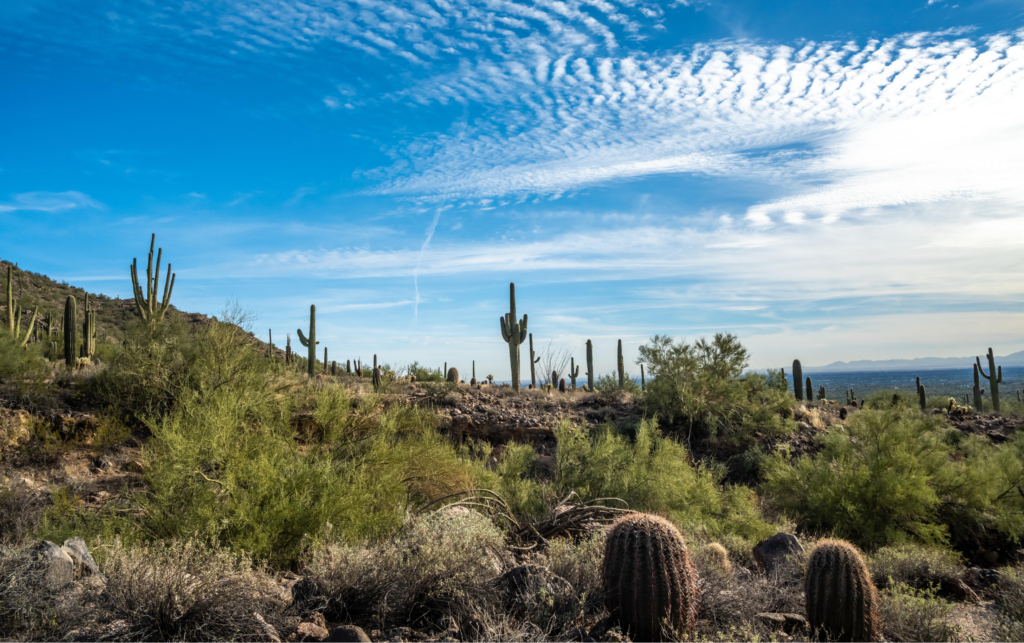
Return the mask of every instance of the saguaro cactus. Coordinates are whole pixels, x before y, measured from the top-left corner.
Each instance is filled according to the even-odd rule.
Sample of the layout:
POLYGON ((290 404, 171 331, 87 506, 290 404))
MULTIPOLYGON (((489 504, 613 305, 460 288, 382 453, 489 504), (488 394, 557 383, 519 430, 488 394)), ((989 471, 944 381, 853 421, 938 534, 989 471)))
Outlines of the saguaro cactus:
POLYGON ((316 341, 315 314, 315 305, 310 305, 310 317, 309 336, 307 340, 300 328, 296 330, 301 344, 308 348, 308 358, 307 371, 310 378, 313 378, 315 374, 316 350, 316 346, 319 342, 316 341))
POLYGON ((509 346, 511 368, 512 386, 515 391, 520 389, 520 346, 527 337, 527 314, 523 315, 521 321, 517 321, 514 283, 510 283, 510 312, 500 319, 502 337, 509 346))
POLYGON ((574 358, 571 357, 571 361, 569 373, 571 384, 572 391, 577 389, 576 381, 579 375, 579 365, 575 365, 574 358))
POLYGON ((95 311, 91 308, 88 294, 86 294, 83 327, 83 339, 81 349, 81 356, 88 358, 93 356, 95 352, 96 331, 95 320, 95 311))
POLYGON ((9 329, 16 341, 20 340, 22 346, 27 344, 35 326, 38 310, 34 311, 30 322, 23 337, 21 334, 21 321, 22 313, 20 305, 14 304, 13 289, 13 266, 9 265, 7 277, 7 300, 8 322, 9 329))
POLYGON ((535 366, 540 360, 540 358, 536 356, 534 351, 532 333, 530 333, 529 336, 530 363, 531 377, 531 383, 535 389, 537 386, 535 366))
POLYGON ((796 400, 800 401, 804 400, 802 384, 803 384, 802 368, 799 358, 793 361, 793 378, 794 392, 796 400))
POLYGON ((153 268, 153 249, 155 245, 155 232, 151 237, 151 246, 148 259, 145 290, 140 286, 137 269, 137 259, 133 259, 131 267, 131 274, 136 305, 142 319, 152 324, 162 320, 166 312, 173 289, 176 275, 171 272, 172 268, 169 262, 167 266, 167 272, 162 301, 157 301, 157 293, 162 252, 162 248, 158 249, 155 274, 153 268))
POLYGON ((646 392, 645 376, 644 365, 640 363, 641 373, 641 388, 642 392, 646 392))
POLYGON ((77 328, 76 324, 77 302, 73 296, 68 296, 66 300, 63 325, 64 331, 64 352, 65 362, 68 367, 72 368, 76 365, 77 341, 77 328))
POLYGON ((325 375, 327 373, 328 365, 328 349, 325 345, 324 349, 323 366, 323 371, 325 375))
POLYGON ((380 392, 382 388, 382 374, 380 368, 375 366, 372 372, 372 382, 373 388, 375 392, 380 392))
POLYGON ((987 356, 989 367, 989 373, 986 374, 980 364, 980 358, 976 357, 976 364, 981 375, 990 381, 990 393, 993 408, 996 412, 1000 412, 1000 405, 998 384, 1002 382, 1002 377, 1001 366, 998 367, 998 375, 992 348, 988 348, 987 356))
POLYGON ((918 387, 919 403, 920 407, 923 413, 926 409, 926 390, 925 386, 921 385, 918 387))
POLYGON ((877 593, 868 570, 858 550, 847 541, 827 539, 819 542, 809 556, 805 577, 806 617, 817 641, 881 641, 881 634, 877 593))
POLYGON ((292 362, 292 353, 290 341, 290 332, 286 336, 285 363, 290 365, 292 362))
POLYGON ((984 391, 980 385, 979 364, 976 363, 973 367, 974 382, 972 391, 973 395, 974 407, 979 412, 983 410, 983 395, 984 391))
POLYGON ((473 360, 472 363, 472 376, 470 381, 470 385, 472 386, 476 386, 477 385, 477 381, 475 375, 475 360, 473 360))
POLYGON ((606 605, 612 616, 634 641, 657 641, 676 636, 690 637, 695 627, 698 603, 696 576, 685 541, 676 527, 666 519, 651 514, 631 513, 621 518, 612 525, 607 537, 601 572, 606 605))
POLYGON ((625 375, 623 354, 622 347, 622 340, 618 339, 617 356, 617 363, 618 373, 619 389, 624 388, 624 379, 625 375))
POLYGON ((806 398, 808 402, 813 401, 813 397, 812 392, 813 392, 812 381, 811 377, 807 375, 806 380, 806 398))
POLYGON ((594 391, 594 380, 595 374, 593 360, 593 347, 592 342, 589 338, 586 343, 587 351, 587 366, 588 370, 586 374, 588 378, 588 391, 594 391))

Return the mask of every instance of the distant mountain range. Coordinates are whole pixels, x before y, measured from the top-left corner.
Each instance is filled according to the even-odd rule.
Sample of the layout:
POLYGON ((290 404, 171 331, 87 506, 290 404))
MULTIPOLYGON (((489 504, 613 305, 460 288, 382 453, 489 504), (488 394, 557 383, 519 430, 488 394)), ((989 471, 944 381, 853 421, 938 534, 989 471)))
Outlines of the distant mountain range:
MULTIPOLYGON (((875 360, 860 360, 848 362, 834 362, 828 365, 811 367, 805 366, 802 369, 804 373, 825 372, 882 371, 906 371, 938 369, 971 368, 975 361, 975 356, 942 358, 932 357, 909 359, 875 360)), ((1024 350, 1004 356, 996 356, 996 366, 1011 367, 1024 367, 1024 350)), ((985 353, 979 353, 983 367, 987 370, 988 366, 985 353)))

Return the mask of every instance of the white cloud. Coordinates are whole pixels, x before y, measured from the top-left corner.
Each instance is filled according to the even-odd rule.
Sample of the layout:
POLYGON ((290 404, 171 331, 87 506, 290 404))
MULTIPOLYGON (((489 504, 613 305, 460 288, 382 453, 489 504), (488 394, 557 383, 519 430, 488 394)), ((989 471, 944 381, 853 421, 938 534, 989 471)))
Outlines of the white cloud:
POLYGON ((12 195, 12 201, 5 203, 0 203, 0 212, 27 211, 52 212, 60 212, 68 210, 87 208, 94 209, 104 209, 105 205, 78 191, 55 192, 35 191, 12 195))

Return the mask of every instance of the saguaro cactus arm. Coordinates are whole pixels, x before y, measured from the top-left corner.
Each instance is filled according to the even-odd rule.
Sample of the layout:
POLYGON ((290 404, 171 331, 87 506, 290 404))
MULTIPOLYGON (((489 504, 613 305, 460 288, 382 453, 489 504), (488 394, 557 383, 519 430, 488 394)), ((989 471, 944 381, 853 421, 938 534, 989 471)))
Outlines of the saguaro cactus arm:
POLYGON ((155 244, 155 232, 151 237, 151 246, 148 258, 145 289, 140 285, 137 267, 137 259, 133 259, 131 270, 134 296, 138 312, 144 321, 153 322, 162 320, 168 306, 173 289, 176 276, 172 271, 172 265, 168 264, 162 301, 157 301, 157 293, 162 252, 162 248, 158 249, 155 271, 153 264, 153 251, 155 244))

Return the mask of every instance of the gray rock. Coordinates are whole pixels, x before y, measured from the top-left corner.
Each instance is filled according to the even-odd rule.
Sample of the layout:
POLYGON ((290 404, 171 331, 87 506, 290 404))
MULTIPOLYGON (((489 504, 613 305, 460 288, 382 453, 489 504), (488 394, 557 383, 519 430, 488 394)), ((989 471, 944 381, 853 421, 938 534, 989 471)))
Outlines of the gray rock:
POLYGON ((796 632, 802 632, 806 629, 807 623, 805 617, 799 614, 789 613, 759 613, 754 616, 759 622, 774 631, 782 631, 788 634, 793 634, 796 632))
POLYGON ((352 625, 343 625, 332 630, 324 641, 327 642, 350 643, 370 643, 371 639, 367 635, 362 628, 352 625))
POLYGON ((71 559, 74 564, 74 579, 77 580, 89 576, 94 576, 102 579, 103 577, 84 540, 78 536, 66 540, 61 548, 71 559))
POLYGON ((27 556, 33 564, 33 568, 41 577, 45 588, 56 591, 64 587, 74 580, 74 562, 70 556, 59 547, 50 541, 42 541, 27 551, 27 556))
POLYGON ((767 573, 771 574, 781 569, 786 562, 788 557, 801 555, 804 550, 796 536, 784 533, 779 533, 769 538, 761 541, 753 548, 754 558, 767 573))

